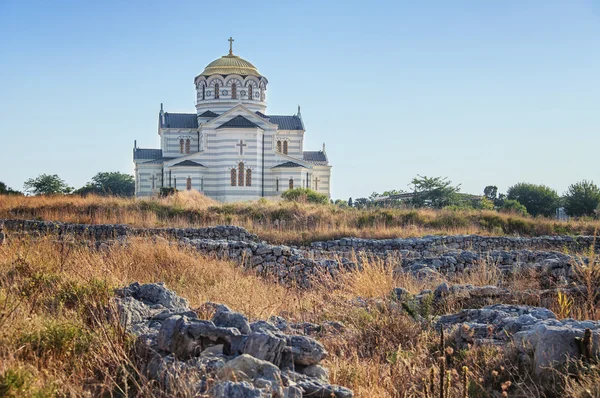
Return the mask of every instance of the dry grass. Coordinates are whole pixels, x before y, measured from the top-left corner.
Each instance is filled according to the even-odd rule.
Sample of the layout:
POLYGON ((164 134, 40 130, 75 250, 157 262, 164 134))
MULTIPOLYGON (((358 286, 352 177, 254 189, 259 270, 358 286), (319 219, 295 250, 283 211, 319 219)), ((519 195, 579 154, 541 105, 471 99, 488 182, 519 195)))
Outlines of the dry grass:
POLYGON ((592 235, 600 226, 600 220, 559 221, 543 218, 533 218, 490 211, 407 209, 374 209, 360 210, 329 205, 317 205, 264 200, 231 204, 219 204, 195 191, 185 191, 168 198, 136 199, 132 198, 63 196, 45 197, 0 196, 0 218, 11 218, 40 219, 90 224, 119 223, 142 227, 181 227, 232 224, 243 226, 273 243, 288 243, 303 244, 311 241, 335 239, 346 236, 369 238, 388 238, 421 236, 429 234, 479 234, 536 236, 540 235, 571 234, 592 235))
MULTIPOLYGON (((336 284, 326 278, 309 291, 282 286, 263 279, 231 263, 201 256, 196 252, 161 240, 131 239, 127 245, 112 246, 109 250, 98 251, 78 242, 55 241, 49 237, 38 240, 14 239, 0 248, 0 396, 160 396, 155 386, 135 371, 136 360, 132 353, 131 339, 105 315, 113 288, 126 285, 133 281, 148 282, 162 281, 196 307, 207 301, 224 303, 254 319, 280 315, 294 321, 320 322, 324 320, 344 321, 348 329, 341 335, 324 335, 321 339, 331 354, 324 364, 330 369, 332 382, 353 388, 357 397, 422 397, 425 381, 433 368, 435 380, 439 380, 439 334, 428 325, 418 322, 389 303, 390 289, 401 285, 414 292, 433 287, 440 281, 419 282, 408 275, 394 275, 382 262, 367 262, 362 271, 342 274, 336 284), (351 303, 358 296, 367 299, 380 299, 382 304, 366 310, 351 303)), ((452 396, 460 396, 460 372, 464 364, 470 368, 469 396, 494 396, 502 392, 502 385, 511 380, 510 396, 542 397, 540 387, 520 375, 512 365, 511 354, 496 348, 481 347, 448 355, 446 368, 450 372, 452 396)), ((490 272, 484 277, 469 276, 455 282, 485 284, 490 282, 490 272)), ((187 396, 182 389, 178 396, 187 396)))

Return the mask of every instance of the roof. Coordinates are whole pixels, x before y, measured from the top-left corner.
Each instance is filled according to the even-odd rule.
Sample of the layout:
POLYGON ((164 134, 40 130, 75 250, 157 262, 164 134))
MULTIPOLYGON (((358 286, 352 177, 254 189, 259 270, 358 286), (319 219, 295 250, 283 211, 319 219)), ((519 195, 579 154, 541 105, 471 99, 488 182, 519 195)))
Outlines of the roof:
POLYGON ((179 166, 185 166, 198 167, 198 166, 202 167, 206 167, 206 166, 191 160, 187 160, 180 162, 173 165, 170 167, 179 166))
POLYGON ((272 123, 278 125, 278 130, 304 130, 304 126, 301 118, 297 115, 288 116, 286 115, 266 115, 258 111, 254 112, 259 116, 268 120, 272 123))
POLYGON ((200 115, 199 116, 199 117, 212 118, 219 116, 218 114, 209 110, 206 111, 200 115))
POLYGON ((283 163, 272 167, 272 169, 275 168, 290 168, 301 167, 305 167, 295 162, 288 161, 288 162, 283 163))
POLYGON ((234 74, 244 76, 252 75, 253 76, 261 77, 261 76, 256 67, 248 61, 231 53, 221 57, 213 61, 206 66, 204 70, 199 76, 209 76, 217 74, 220 75, 230 75, 234 74))
POLYGON ((326 165, 328 164, 328 160, 326 155, 325 152, 321 151, 304 151, 303 154, 303 160, 316 165, 326 165))
POLYGON ((217 128, 217 129, 224 128, 255 128, 260 127, 254 123, 243 116, 239 115, 224 123, 218 127, 217 128))
POLYGON ((145 162, 142 163, 147 164, 162 164, 166 161, 168 161, 173 159, 175 158, 169 157, 162 157, 164 158, 160 158, 145 162))
POLYGON ((162 150, 160 149, 150 149, 138 148, 134 148, 134 160, 142 159, 148 159, 153 160, 162 158, 162 150))
POLYGON ((159 121, 162 128, 187 128, 194 129, 198 128, 198 124, 197 115, 195 114, 172 113, 164 112, 164 124, 162 119, 159 113, 159 121))

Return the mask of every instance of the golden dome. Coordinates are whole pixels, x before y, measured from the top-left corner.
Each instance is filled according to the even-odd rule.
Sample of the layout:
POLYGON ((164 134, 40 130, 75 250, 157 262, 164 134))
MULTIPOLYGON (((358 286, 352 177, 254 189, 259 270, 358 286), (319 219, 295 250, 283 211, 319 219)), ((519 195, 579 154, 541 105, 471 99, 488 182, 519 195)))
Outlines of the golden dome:
POLYGON ((261 76, 256 67, 249 62, 240 57, 230 53, 208 64, 200 75, 201 76, 208 76, 217 74, 220 75, 230 75, 235 74, 245 76, 250 75, 260 77, 261 76))

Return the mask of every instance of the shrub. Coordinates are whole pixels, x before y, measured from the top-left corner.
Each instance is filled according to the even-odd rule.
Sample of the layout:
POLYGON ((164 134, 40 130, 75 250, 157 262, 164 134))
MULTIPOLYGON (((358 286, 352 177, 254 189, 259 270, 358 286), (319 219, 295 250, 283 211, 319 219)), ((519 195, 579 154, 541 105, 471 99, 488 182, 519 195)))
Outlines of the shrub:
POLYGON ((45 325, 41 331, 26 332, 21 336, 20 343, 26 346, 38 357, 65 357, 70 358, 81 355, 88 351, 91 347, 92 337, 90 333, 78 325, 67 323, 62 323, 51 321, 45 325))
POLYGON ((305 202, 319 204, 327 204, 329 200, 327 195, 319 193, 310 189, 306 188, 294 188, 286 191, 281 195, 284 200, 296 202, 305 202))
POLYGON ((160 190, 160 196, 163 197, 167 197, 173 195, 177 192, 177 189, 173 187, 161 187, 160 190))
POLYGON ((520 215, 525 216, 528 214, 527 209, 524 205, 522 205, 519 201, 510 199, 506 199, 505 201, 504 199, 502 206, 500 207, 500 211, 506 213, 511 213, 520 215))

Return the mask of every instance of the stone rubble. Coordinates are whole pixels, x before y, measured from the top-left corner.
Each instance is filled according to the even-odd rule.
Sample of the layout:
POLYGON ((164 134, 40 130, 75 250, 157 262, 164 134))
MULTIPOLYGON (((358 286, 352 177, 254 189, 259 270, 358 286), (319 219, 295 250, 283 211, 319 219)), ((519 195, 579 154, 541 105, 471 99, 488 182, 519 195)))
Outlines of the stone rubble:
POLYGON ((521 364, 541 380, 550 379, 553 375, 553 369, 558 369, 569 361, 582 359, 583 353, 577 345, 577 338, 582 338, 586 329, 591 330, 592 338, 593 356, 600 357, 600 321, 579 321, 571 319, 558 320, 555 314, 546 308, 518 305, 497 304, 477 309, 465 309, 456 314, 446 315, 439 317, 437 325, 453 330, 452 338, 459 349, 482 344, 504 345, 511 341, 518 351, 521 364))
POLYGON ((116 291, 115 302, 121 324, 137 337, 136 344, 138 354, 145 359, 146 366, 143 371, 168 391, 183 386, 194 394, 206 394, 214 398, 279 397, 326 397, 349 398, 353 396, 352 390, 328 383, 328 371, 319 364, 328 354, 319 342, 305 334, 289 334, 295 331, 301 332, 305 325, 290 325, 282 318, 276 317, 274 322, 262 320, 251 322, 243 315, 232 311, 223 304, 206 303, 215 310, 211 320, 199 320, 196 313, 191 310, 186 300, 180 297, 160 283, 142 285, 135 283, 116 291))

